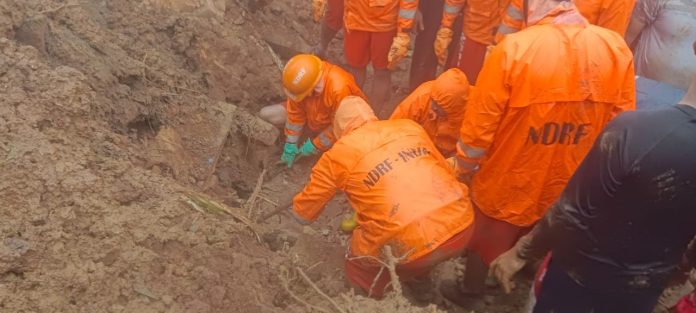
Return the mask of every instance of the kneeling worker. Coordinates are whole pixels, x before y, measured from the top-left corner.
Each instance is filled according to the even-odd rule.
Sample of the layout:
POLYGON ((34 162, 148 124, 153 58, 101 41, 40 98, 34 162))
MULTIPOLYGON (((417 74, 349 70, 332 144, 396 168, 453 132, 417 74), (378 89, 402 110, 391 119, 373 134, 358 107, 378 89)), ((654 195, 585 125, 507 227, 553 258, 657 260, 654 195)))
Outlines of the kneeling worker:
POLYGON ((466 75, 460 70, 455 67, 446 71, 434 80, 423 83, 397 106, 390 119, 411 119, 423 127, 440 152, 446 157, 453 156, 456 152, 456 145, 459 135, 470 88, 466 75))
POLYGON ((378 121, 369 105, 360 97, 347 97, 341 103, 335 115, 333 130, 337 140, 331 149, 322 155, 312 171, 310 180, 302 192, 294 197, 291 214, 302 224, 315 221, 338 190, 343 190, 357 215, 357 227, 353 232, 345 264, 346 276, 350 282, 366 291, 369 295, 380 298, 390 279, 386 270, 380 274, 382 248, 388 244, 392 248, 394 256, 402 260, 395 269, 403 282, 424 282, 433 267, 444 260, 457 256, 465 249, 472 232, 473 213, 466 186, 458 182, 452 170, 430 140, 422 127, 408 119, 378 121))
POLYGON ((281 159, 290 167, 298 156, 308 156, 329 149, 335 140, 330 126, 335 112, 342 99, 350 95, 366 98, 351 75, 337 66, 324 61, 313 55, 301 54, 290 59, 283 70, 282 77, 283 88, 289 100, 284 104, 275 104, 263 108, 260 113, 261 118, 273 124, 279 124, 285 122, 285 129, 286 141, 281 159), (303 143, 299 142, 303 130, 316 137, 303 143))

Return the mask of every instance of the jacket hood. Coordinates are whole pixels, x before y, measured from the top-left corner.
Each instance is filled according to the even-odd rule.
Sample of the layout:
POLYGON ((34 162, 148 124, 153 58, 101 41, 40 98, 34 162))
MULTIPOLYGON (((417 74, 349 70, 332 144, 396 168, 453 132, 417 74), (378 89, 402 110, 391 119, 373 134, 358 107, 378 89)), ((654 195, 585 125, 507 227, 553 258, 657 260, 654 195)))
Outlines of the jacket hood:
POLYGON ((341 101, 334 117, 333 128, 334 135, 338 139, 346 135, 352 131, 368 122, 378 120, 369 104, 362 97, 352 96, 348 96, 341 101))
POLYGON ((466 103, 468 99, 470 86, 466 75, 460 70, 456 68, 452 68, 441 74, 434 82, 431 92, 431 98, 449 115, 455 115, 463 113, 466 103))

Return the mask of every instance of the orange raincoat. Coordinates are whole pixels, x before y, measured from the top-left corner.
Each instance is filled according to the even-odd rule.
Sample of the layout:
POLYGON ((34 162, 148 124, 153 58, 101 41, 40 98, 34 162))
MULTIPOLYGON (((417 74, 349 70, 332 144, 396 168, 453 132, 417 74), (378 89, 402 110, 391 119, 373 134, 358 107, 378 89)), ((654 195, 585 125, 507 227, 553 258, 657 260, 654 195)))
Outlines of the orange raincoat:
MULTIPOLYGON (((579 12, 592 24, 613 30, 623 36, 627 29, 636 0, 577 0, 573 1, 579 12)), ((500 42, 507 35, 518 31, 524 27, 523 0, 512 0, 509 5, 504 14, 496 36, 496 42, 500 42)))
POLYGON ((472 199, 485 215, 519 226, 529 226, 536 222, 556 199, 606 123, 619 113, 635 109, 635 86, 632 54, 621 36, 614 32, 587 23, 577 12, 572 4, 566 2, 552 11, 536 25, 508 37, 491 51, 468 104, 461 130, 461 138, 457 146, 457 166, 459 173, 469 173, 481 165, 472 182, 472 199))
POLYGON ((423 83, 397 106, 390 119, 412 119, 421 125, 443 155, 452 156, 456 150, 456 143, 459 137, 459 133, 470 88, 465 74, 457 68, 453 68, 446 71, 435 80, 423 83), (441 117, 433 109, 434 104, 444 111, 445 116, 441 117))
POLYGON ((309 182, 301 193, 295 196, 293 206, 294 216, 302 221, 314 221, 338 190, 343 190, 356 213, 358 226, 353 232, 349 254, 356 256, 380 256, 382 247, 387 244, 393 247, 395 256, 407 256, 403 263, 416 259, 435 249, 450 238, 466 229, 473 221, 473 213, 466 186, 457 181, 452 170, 420 126, 411 120, 394 120, 378 121, 368 104, 356 97, 351 97, 344 100, 336 114, 334 130, 338 139, 332 148, 323 154, 313 169, 309 182))
POLYGON ((356 30, 372 32, 384 32, 391 31, 398 28, 400 30, 411 28, 418 8, 418 0, 353 0, 344 2, 344 23, 347 30, 356 30))
POLYGON ((464 10, 463 27, 463 32, 466 38, 485 45, 493 44, 495 31, 500 23, 501 17, 510 0, 446 0, 443 10, 443 14, 441 26, 451 29, 460 11, 464 10))
POLYGON ((285 127, 285 134, 289 143, 297 143, 304 127, 306 126, 313 132, 322 132, 312 140, 313 144, 319 149, 323 151, 329 149, 335 140, 332 130, 330 126, 333 121, 334 114, 341 100, 348 96, 354 95, 367 99, 355 82, 352 75, 348 73, 339 67, 327 62, 322 62, 322 79, 318 85, 323 85, 321 92, 315 92, 298 103, 288 99, 286 103, 287 117, 287 121, 285 127))

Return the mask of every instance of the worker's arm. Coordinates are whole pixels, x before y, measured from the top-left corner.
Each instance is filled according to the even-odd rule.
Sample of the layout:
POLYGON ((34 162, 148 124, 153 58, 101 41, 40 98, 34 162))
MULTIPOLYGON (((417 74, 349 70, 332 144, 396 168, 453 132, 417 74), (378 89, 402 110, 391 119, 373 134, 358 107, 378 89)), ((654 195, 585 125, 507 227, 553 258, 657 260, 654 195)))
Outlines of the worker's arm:
POLYGON ((395 109, 389 119, 391 120, 398 119, 411 119, 409 112, 408 104, 402 101, 395 109))
POLYGON ((329 126, 320 133, 319 135, 312 139, 312 143, 313 143, 315 147, 321 151, 326 151, 331 148, 336 139, 333 132, 333 127, 329 126))
POLYGON ((495 37, 495 42, 499 43, 508 35, 520 31, 524 27, 525 21, 524 22, 525 17, 523 9, 522 0, 511 0, 501 20, 501 22, 497 30, 495 37))
POLYGON ((657 19, 659 13, 664 5, 664 0, 638 0, 635 5, 625 37, 625 39, 629 46, 633 47, 643 30, 649 25, 657 19))
POLYGON ((621 35, 625 35, 631 16, 631 12, 633 11, 635 0, 613 0, 604 2, 607 5, 600 11, 596 25, 615 31, 621 35))
POLYGON ((446 28, 451 29, 454 23, 465 4, 467 0, 446 0, 443 7, 443 14, 441 22, 441 26, 446 28))
POLYGON ((418 10, 419 0, 400 0, 399 3, 398 32, 403 32, 408 31, 412 29, 414 25, 414 20, 416 16, 418 10))
POLYGON ((390 119, 410 119, 422 125, 424 119, 427 115, 427 109, 421 105, 422 102, 429 103, 430 99, 430 95, 419 93, 417 88, 416 91, 407 97, 400 103, 398 105, 390 117, 390 119))
POLYGON ((306 121, 306 113, 299 104, 289 99, 288 99, 286 103, 287 119, 285 126, 284 132, 286 137, 286 142, 289 143, 297 144, 300 136, 305 125, 306 121))
POLYGON ((322 155, 317 164, 313 167, 309 181, 301 192, 294 197, 292 208, 293 216, 301 223, 306 224, 315 221, 324 209, 325 205, 333 198, 337 190, 337 176, 335 172, 334 165, 329 152, 322 155))
POLYGON ((467 175, 476 169, 481 159, 493 142, 510 96, 510 88, 507 83, 508 77, 507 70, 512 64, 507 58, 503 45, 495 46, 486 61, 478 78, 478 83, 468 102, 461 128, 459 141, 457 143, 457 172, 458 176, 467 175))

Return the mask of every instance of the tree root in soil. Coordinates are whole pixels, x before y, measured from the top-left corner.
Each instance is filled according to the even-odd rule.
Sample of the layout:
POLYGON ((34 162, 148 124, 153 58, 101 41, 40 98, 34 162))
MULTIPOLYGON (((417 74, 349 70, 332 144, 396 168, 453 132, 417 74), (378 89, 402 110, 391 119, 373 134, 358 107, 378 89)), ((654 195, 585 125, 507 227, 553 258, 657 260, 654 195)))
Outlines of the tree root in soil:
POLYGON ((260 174, 258 178, 254 189, 250 196, 244 205, 247 209, 247 216, 249 219, 253 219, 254 210, 256 206, 257 199, 258 199, 263 186, 264 178, 266 174, 267 170, 264 168, 260 174))
POLYGON ((216 201, 212 200, 207 196, 199 193, 192 192, 188 192, 182 200, 195 210, 203 213, 222 214, 226 214, 241 222, 249 228, 255 236, 258 242, 262 241, 252 222, 242 214, 235 212, 225 205, 216 201))

